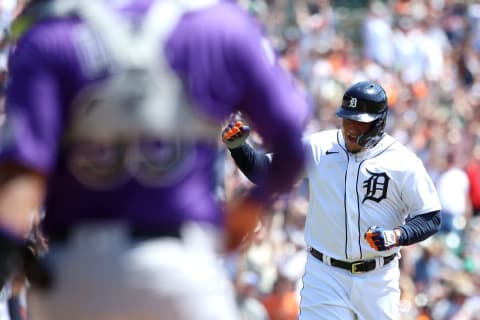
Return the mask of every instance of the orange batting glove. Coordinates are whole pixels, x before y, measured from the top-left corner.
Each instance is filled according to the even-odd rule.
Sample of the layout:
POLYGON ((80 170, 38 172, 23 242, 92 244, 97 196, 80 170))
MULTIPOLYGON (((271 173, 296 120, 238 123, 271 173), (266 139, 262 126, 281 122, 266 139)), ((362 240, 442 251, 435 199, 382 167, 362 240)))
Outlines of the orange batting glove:
POLYGON ((385 251, 397 246, 398 246, 398 236, 395 230, 384 230, 384 228, 376 226, 371 226, 367 231, 364 236, 365 239, 372 248, 378 251, 385 251))
POLYGON ((236 121, 231 121, 223 131, 222 134, 222 142, 226 145, 228 149, 235 149, 240 147, 246 140, 250 134, 250 130, 249 126, 245 125, 243 121, 238 120, 236 121))

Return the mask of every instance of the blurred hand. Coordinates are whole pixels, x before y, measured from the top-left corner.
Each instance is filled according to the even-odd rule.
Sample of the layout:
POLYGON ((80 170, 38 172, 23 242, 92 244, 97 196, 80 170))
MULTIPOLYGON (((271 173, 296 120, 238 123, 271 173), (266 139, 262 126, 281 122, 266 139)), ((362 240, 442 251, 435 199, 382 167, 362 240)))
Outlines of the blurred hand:
POLYGON ((384 228, 376 226, 371 226, 367 231, 364 236, 364 237, 372 248, 378 251, 385 251, 397 246, 398 246, 398 237, 394 230, 384 230, 384 228))
POLYGON ((246 125, 240 119, 235 121, 231 121, 223 131, 222 134, 222 142, 226 145, 228 149, 235 149, 241 146, 245 142, 248 137, 250 133, 250 128, 246 125))
POLYGON ((237 250, 244 244, 250 243, 253 239, 255 230, 260 220, 264 210, 264 206, 256 200, 246 198, 236 201, 227 207, 227 211, 225 221, 225 229, 226 241, 225 245, 227 252, 237 250))

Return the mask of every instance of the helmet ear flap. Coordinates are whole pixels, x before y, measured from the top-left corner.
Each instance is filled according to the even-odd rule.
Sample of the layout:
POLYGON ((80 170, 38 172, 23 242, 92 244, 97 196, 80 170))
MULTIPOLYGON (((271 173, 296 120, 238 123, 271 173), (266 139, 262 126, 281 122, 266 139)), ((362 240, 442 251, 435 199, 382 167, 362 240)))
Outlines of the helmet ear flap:
POLYGON ((372 123, 372 127, 365 133, 357 137, 357 143, 363 147, 368 148, 372 147, 378 143, 383 136, 386 123, 387 111, 380 118, 376 120, 372 123))

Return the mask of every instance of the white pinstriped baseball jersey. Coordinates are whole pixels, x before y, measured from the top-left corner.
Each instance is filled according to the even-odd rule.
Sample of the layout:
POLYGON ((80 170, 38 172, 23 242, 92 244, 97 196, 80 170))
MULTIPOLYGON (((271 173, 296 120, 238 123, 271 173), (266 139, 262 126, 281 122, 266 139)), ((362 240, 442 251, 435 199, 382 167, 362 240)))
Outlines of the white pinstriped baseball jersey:
POLYGON ((433 184, 421 160, 412 152, 389 135, 385 135, 377 145, 359 153, 354 154, 347 152, 341 130, 329 130, 310 135, 304 139, 306 155, 306 173, 309 181, 310 203, 305 230, 305 238, 308 245, 329 256, 340 260, 351 261, 369 259, 380 255, 387 256, 401 249, 397 247, 383 252, 374 251, 364 239, 363 235, 370 226, 375 225, 390 229, 402 225, 408 216, 412 217, 441 209, 439 199, 433 184))

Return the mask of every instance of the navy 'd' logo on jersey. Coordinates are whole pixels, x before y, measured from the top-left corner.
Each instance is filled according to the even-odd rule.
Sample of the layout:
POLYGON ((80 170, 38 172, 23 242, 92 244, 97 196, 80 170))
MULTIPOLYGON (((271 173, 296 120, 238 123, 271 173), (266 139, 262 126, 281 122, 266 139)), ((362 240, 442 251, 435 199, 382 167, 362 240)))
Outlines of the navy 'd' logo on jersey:
POLYGON ((390 179, 386 173, 376 173, 372 172, 367 169, 367 172, 372 176, 363 182, 363 187, 366 191, 362 203, 367 200, 371 200, 376 202, 380 202, 381 200, 386 199, 388 184, 390 179))

